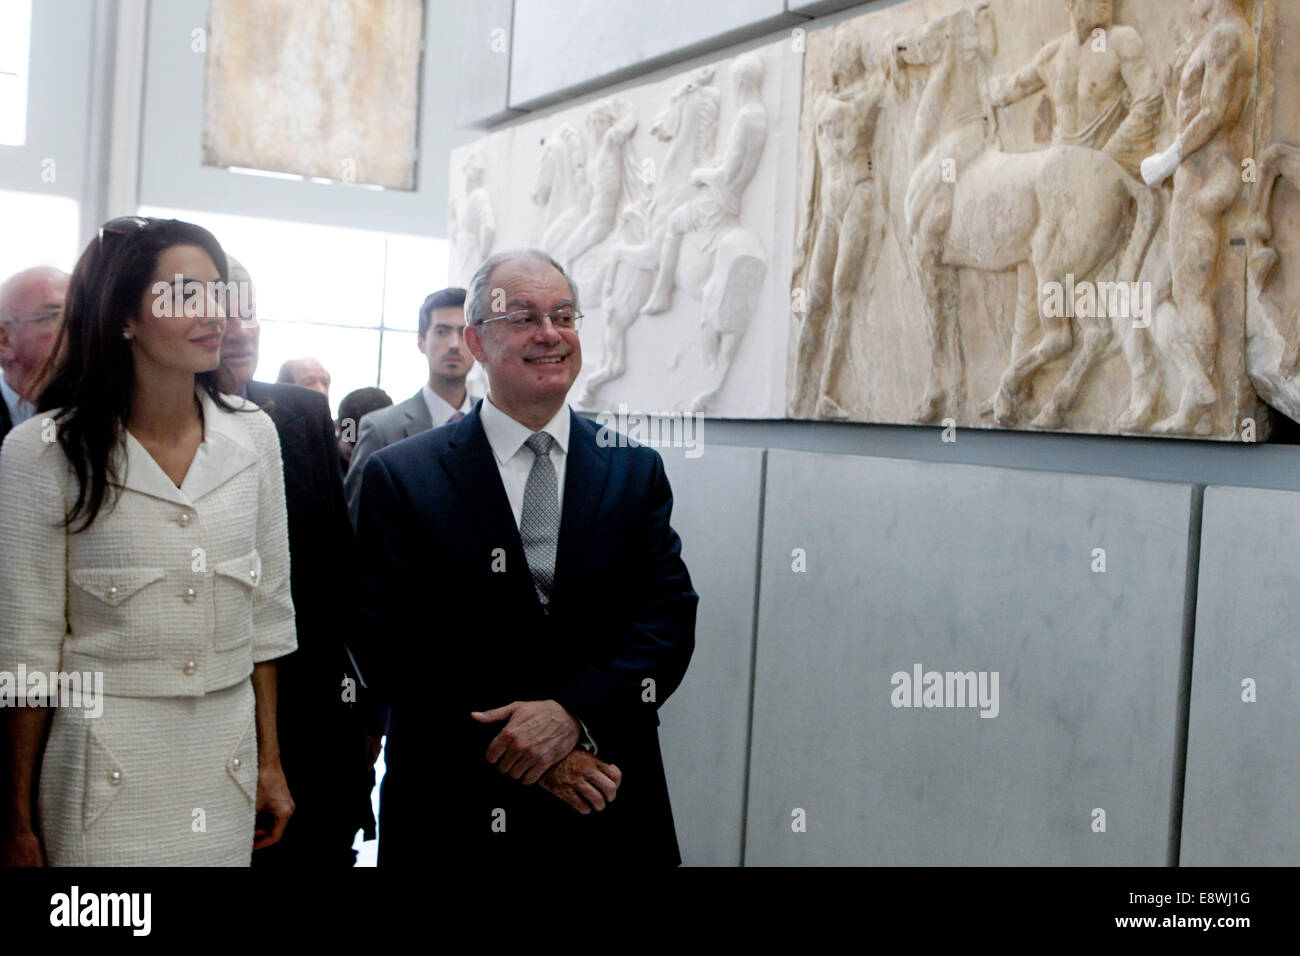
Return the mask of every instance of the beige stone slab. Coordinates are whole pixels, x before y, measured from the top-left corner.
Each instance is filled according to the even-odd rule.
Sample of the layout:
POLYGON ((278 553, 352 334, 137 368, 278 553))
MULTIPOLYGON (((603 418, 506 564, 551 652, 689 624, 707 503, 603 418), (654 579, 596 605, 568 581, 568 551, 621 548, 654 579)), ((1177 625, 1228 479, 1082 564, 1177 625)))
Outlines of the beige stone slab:
MULTIPOLYGON (((795 417, 1088 432, 1260 440, 1271 426, 1247 367, 1246 228, 1258 105, 1271 96, 1270 71, 1284 31, 1300 40, 1290 12, 1276 25, 1274 0, 1134 0, 1118 5, 1041 0, 919 0, 886 8, 810 34, 806 59, 791 339, 788 412, 795 417)), ((1279 375, 1294 372, 1294 334, 1286 356, 1279 375)), ((1286 209, 1294 199, 1289 183, 1278 194, 1286 209)))
POLYGON ((213 0, 205 38, 189 38, 206 46, 203 152, 204 165, 243 167, 408 190, 414 189, 419 70, 423 29, 422 0, 332 0, 328 3, 303 3, 298 0, 263 0, 255 5, 238 0, 213 0))

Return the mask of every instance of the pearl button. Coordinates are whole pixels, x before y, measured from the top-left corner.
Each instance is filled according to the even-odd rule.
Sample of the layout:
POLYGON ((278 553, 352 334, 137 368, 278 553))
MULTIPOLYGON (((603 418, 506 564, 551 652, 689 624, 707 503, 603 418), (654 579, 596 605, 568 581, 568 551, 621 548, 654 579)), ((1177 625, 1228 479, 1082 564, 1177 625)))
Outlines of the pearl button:
POLYGON ((177 517, 177 522, 181 527, 185 527, 189 525, 191 520, 189 513, 182 512, 177 517))
POLYGON ((234 758, 232 761, 232 766, 234 770, 239 770, 242 765, 242 761, 238 758, 234 758))
POLYGON ((182 670, 187 675, 192 675, 196 672, 198 664, 193 660, 189 660, 184 663, 182 670))
POLYGON ((196 600, 197 593, 194 588, 191 587, 184 590, 183 599, 188 603, 192 603, 196 600))
POLYGON ((110 586, 107 590, 106 595, 110 601, 118 599, 119 589, 115 586, 110 586))
POLYGON ((251 581, 256 582, 258 578, 258 571, 254 569, 249 571, 249 576, 251 581))
POLYGON ((109 773, 108 777, 110 784, 115 786, 120 784, 122 779, 122 775, 120 771, 115 770, 109 773))

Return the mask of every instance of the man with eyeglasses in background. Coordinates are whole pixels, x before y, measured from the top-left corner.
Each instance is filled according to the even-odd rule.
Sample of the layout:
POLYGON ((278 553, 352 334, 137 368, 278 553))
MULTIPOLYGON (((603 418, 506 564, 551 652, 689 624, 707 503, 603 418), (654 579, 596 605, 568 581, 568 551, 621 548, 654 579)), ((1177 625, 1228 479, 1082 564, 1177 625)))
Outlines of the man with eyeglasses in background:
POLYGON ((523 250, 490 255, 474 276, 466 300, 465 344, 488 374, 488 394, 464 419, 380 450, 366 464, 357 527, 363 634, 355 646, 362 668, 393 711, 381 805, 379 867, 532 863, 546 866, 677 865, 680 860, 657 735, 658 707, 679 686, 693 652, 697 599, 671 523, 672 493, 658 452, 605 434, 571 411, 566 398, 581 369, 579 294, 560 265, 543 251, 523 250))
MULTIPOLYGON (((41 266, 19 272, 0 284, 0 444, 11 429, 34 415, 37 383, 36 376, 57 344, 61 314, 71 276, 56 268, 41 266)), ((0 768, 9 768, 8 722, 0 712, 0 768)), ((0 788, 0 822, 8 818, 8 787, 0 788)))
POLYGON ((70 277, 57 268, 42 266, 21 271, 0 284, 0 397, 0 443, 12 428, 31 417, 35 411, 36 375, 56 345, 60 319, 70 277))
MULTIPOLYGON (((350 426, 356 430, 355 444, 345 481, 345 489, 350 516, 355 527, 361 491, 361 478, 367 460, 374 453, 398 441, 467 416, 478 397, 466 380, 475 362, 465 344, 465 289, 452 287, 428 295, 419 309, 417 347, 426 357, 429 371, 428 379, 419 392, 402 402, 370 413, 350 426)), ((341 432, 350 423, 341 421, 341 432)))
POLYGON ((221 391, 253 401, 270 416, 280 441, 291 565, 291 588, 298 640, 297 650, 277 660, 278 696, 276 708, 281 762, 296 807, 279 843, 254 851, 251 866, 262 869, 328 869, 355 865, 354 838, 359 828, 373 840, 374 822, 370 801, 378 742, 368 731, 378 714, 360 685, 347 647, 356 630, 355 603, 348 590, 355 575, 355 550, 337 463, 337 450, 327 397, 315 390, 291 384, 254 381, 259 360, 260 331, 255 288, 247 268, 232 256, 228 256, 229 297, 219 376, 221 391))

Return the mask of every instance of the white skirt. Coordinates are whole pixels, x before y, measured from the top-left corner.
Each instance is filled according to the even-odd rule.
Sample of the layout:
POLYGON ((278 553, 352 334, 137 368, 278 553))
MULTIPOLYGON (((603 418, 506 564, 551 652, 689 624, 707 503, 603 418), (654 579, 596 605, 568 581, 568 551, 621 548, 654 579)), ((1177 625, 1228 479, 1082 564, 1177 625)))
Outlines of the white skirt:
POLYGON ((249 678, 236 685, 196 698, 152 698, 102 697, 103 713, 96 718, 75 707, 55 710, 41 769, 39 788, 40 829, 49 866, 249 866, 251 861, 258 773, 254 694, 249 678))

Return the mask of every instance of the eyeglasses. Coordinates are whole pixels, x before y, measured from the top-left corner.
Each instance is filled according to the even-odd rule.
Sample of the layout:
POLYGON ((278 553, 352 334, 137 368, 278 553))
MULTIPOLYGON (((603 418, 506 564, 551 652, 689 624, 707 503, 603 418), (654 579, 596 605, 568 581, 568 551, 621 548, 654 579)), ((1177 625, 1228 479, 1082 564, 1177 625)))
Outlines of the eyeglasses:
POLYGON ((4 318, 0 324, 11 325, 18 325, 32 323, 54 321, 58 320, 61 316, 62 312, 62 307, 54 307, 28 317, 10 319, 4 318))
POLYGON ((145 217, 131 216, 124 216, 111 220, 100 227, 98 234, 98 241, 102 247, 106 235, 124 235, 130 232, 147 227, 153 221, 145 217))
POLYGON ((546 313, 542 313, 529 309, 516 310, 505 314, 484 319, 476 323, 480 326, 493 322, 505 320, 512 331, 526 331, 533 332, 542 327, 542 319, 549 318, 554 328, 560 331, 579 331, 583 317, 582 313, 575 311, 571 308, 565 308, 546 313))

